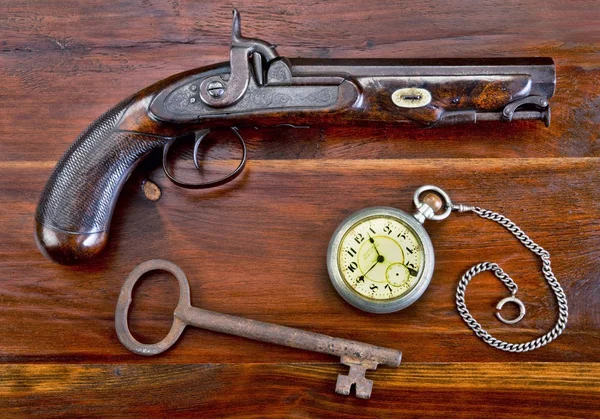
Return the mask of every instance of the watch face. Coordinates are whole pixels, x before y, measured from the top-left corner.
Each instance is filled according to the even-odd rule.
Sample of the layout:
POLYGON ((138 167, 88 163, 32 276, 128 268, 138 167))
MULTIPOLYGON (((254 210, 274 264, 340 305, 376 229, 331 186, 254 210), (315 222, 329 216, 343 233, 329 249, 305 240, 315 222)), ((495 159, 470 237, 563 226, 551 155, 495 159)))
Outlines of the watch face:
POLYGON ((400 219, 389 216, 375 215, 360 220, 348 229, 342 238, 338 253, 338 267, 345 283, 353 290, 361 296, 376 300, 386 300, 396 298, 406 294, 416 285, 422 268, 424 256, 421 241, 413 229, 400 219))
POLYGON ((394 208, 382 207, 367 208, 352 215, 339 226, 331 240, 328 253, 328 269, 333 285, 346 301, 359 308, 369 312, 382 313, 397 311, 411 304, 422 295, 428 285, 432 275, 434 262, 433 249, 428 235, 419 222, 412 216, 394 208))

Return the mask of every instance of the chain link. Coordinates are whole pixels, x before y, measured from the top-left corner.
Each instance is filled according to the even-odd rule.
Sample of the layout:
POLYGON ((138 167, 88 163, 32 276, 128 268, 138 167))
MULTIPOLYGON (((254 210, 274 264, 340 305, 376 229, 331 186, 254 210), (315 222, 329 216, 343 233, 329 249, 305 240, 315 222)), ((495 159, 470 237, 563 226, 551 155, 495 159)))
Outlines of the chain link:
POLYGON ((551 268, 550 255, 547 251, 533 241, 514 223, 509 219, 500 214, 477 207, 470 207, 462 205, 454 205, 454 209, 463 212, 469 211, 473 212, 482 218, 494 221, 505 227, 526 247, 542 259, 542 272, 547 282, 555 294, 559 310, 559 317, 553 329, 544 335, 534 340, 525 343, 515 344, 502 341, 493 337, 474 319, 467 309, 465 301, 465 293, 467 285, 476 275, 484 271, 492 271, 497 278, 503 282, 514 296, 518 289, 514 281, 495 263, 485 262, 474 266, 464 274, 459 283, 456 294, 456 303, 458 311, 468 326, 474 331, 476 335, 495 348, 510 352, 525 352, 542 347, 558 337, 564 330, 567 324, 568 316, 568 307, 565 293, 554 275, 551 268))

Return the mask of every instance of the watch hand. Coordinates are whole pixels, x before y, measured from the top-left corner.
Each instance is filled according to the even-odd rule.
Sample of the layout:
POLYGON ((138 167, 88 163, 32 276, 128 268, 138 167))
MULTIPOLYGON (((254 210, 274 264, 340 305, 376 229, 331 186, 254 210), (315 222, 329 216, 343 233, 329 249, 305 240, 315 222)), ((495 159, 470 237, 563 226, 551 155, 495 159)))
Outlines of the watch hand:
POLYGON ((409 272, 410 275, 416 277, 418 275, 418 271, 415 270, 406 265, 402 264, 402 265, 406 267, 409 272))
POLYGON ((369 233, 369 239, 370 243, 374 244, 373 245, 373 249, 374 248, 378 256, 380 256, 380 254, 378 250, 374 240, 370 235, 369 233))
POLYGON ((371 268, 364 273, 357 279, 357 283, 360 282, 364 282, 364 279, 367 273, 373 269, 378 263, 377 261, 371 268))
POLYGON ((372 270, 379 262, 377 262, 379 261, 375 262, 375 264, 374 264, 365 272, 364 272, 363 276, 367 276, 365 275, 372 270))
POLYGON ((376 262, 365 272, 358 278, 364 278, 367 274, 369 272, 376 266, 384 261, 384 257, 380 255, 377 258, 376 262))
POLYGON ((377 260, 376 258, 377 263, 383 263, 385 259, 383 255, 380 254, 375 243, 375 240, 369 235, 369 240, 371 244, 372 242, 373 247, 375 250, 377 254, 377 260))

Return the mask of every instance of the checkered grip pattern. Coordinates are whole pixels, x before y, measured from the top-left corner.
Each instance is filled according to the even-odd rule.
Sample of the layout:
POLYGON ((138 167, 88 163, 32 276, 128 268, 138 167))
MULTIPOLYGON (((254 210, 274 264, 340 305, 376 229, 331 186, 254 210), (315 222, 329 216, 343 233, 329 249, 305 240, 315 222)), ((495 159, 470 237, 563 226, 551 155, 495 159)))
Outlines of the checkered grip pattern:
POLYGON ((101 116, 84 130, 59 161, 46 185, 37 208, 36 219, 46 226, 72 233, 94 233, 108 230, 112 214, 120 191, 133 169, 151 150, 163 146, 167 140, 156 137, 114 130, 130 102, 128 98, 101 116))

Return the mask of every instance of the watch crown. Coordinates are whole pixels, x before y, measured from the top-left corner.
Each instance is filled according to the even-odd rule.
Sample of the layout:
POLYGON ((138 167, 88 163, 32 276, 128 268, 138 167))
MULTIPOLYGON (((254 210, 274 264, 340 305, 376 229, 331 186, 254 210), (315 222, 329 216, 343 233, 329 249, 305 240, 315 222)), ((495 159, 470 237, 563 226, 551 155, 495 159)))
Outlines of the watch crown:
POLYGON ((424 202, 420 202, 417 206, 417 210, 413 215, 419 222, 419 223, 423 224, 427 219, 431 219, 435 214, 431 206, 424 202))
POLYGON ((423 201, 419 202, 417 206, 417 212, 413 215, 422 225, 426 219, 432 219, 435 214, 438 210, 442 208, 443 204, 442 199, 438 195, 433 193, 428 193, 423 199, 423 201))

